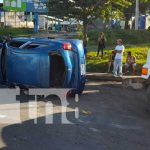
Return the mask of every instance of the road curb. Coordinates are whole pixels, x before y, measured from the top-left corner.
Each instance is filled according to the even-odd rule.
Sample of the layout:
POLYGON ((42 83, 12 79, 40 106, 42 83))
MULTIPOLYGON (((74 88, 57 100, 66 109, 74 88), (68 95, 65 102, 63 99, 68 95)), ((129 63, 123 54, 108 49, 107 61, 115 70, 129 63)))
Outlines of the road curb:
POLYGON ((139 76, 123 76, 122 78, 120 77, 115 77, 111 74, 105 73, 87 73, 87 79, 91 80, 100 81, 109 81, 122 82, 123 89, 124 88, 132 87, 134 89, 142 89, 144 86, 144 79, 143 79, 139 76))
POLYGON ((117 77, 117 78, 112 75, 113 74, 105 73, 87 73, 86 75, 87 79, 92 80, 105 81, 111 81, 122 82, 123 79, 119 77, 117 77))

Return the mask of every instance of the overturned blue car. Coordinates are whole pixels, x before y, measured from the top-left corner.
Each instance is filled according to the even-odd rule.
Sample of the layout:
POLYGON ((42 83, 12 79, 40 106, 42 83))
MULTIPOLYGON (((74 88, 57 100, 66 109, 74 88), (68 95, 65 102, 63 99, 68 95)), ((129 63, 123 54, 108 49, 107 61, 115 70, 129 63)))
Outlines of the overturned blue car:
POLYGON ((5 44, 1 45, 1 67, 0 71, 1 77, 1 81, 10 84, 18 85, 19 86, 28 88, 32 87, 33 88, 69 88, 73 89, 76 93, 80 93, 84 90, 86 69, 85 64, 85 58, 83 46, 82 41, 78 40, 62 39, 57 39, 35 38, 14 38, 9 42, 5 44))

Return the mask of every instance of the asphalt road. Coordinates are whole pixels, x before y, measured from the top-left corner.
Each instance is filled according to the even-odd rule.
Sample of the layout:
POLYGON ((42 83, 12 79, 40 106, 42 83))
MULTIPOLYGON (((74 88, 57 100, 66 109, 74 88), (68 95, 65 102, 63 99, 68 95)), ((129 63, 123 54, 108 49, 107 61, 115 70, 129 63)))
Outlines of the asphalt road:
POLYGON ((35 111, 35 107, 34 103, 30 103, 30 120, 27 114, 27 103, 23 103, 21 107, 21 113, 17 111, 18 104, 0 104, 0 149, 3 150, 92 150, 90 149, 97 150, 150 150, 150 107, 146 99, 146 95, 144 90, 137 91, 130 89, 123 89, 120 83, 112 82, 88 82, 85 90, 82 96, 80 96, 78 104, 73 98, 67 100, 70 104, 67 109, 67 119, 73 124, 61 124, 61 108, 59 100, 53 97, 54 110, 53 114, 50 111, 48 115, 53 115, 53 119, 54 123, 45 125, 46 116, 45 115, 45 102, 38 102, 38 112, 37 110, 38 117, 36 121, 34 115, 35 111), (75 107, 79 107, 79 118, 76 118, 75 107), (24 123, 20 124, 18 117, 20 115, 23 122, 24 123))

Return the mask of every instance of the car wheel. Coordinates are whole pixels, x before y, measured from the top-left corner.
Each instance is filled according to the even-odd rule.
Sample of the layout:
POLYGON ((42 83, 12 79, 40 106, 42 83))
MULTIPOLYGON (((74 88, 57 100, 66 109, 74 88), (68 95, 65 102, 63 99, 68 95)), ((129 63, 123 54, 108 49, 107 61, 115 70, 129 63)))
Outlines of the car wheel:
POLYGON ((147 97, 149 101, 150 99, 150 84, 147 89, 147 97))

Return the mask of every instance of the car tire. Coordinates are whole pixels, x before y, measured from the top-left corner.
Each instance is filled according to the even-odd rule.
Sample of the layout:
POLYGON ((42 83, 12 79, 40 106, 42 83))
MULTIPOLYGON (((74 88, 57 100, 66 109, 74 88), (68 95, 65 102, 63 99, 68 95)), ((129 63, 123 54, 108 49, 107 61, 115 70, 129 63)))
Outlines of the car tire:
POLYGON ((150 102, 150 85, 148 85, 147 92, 147 97, 150 102))

